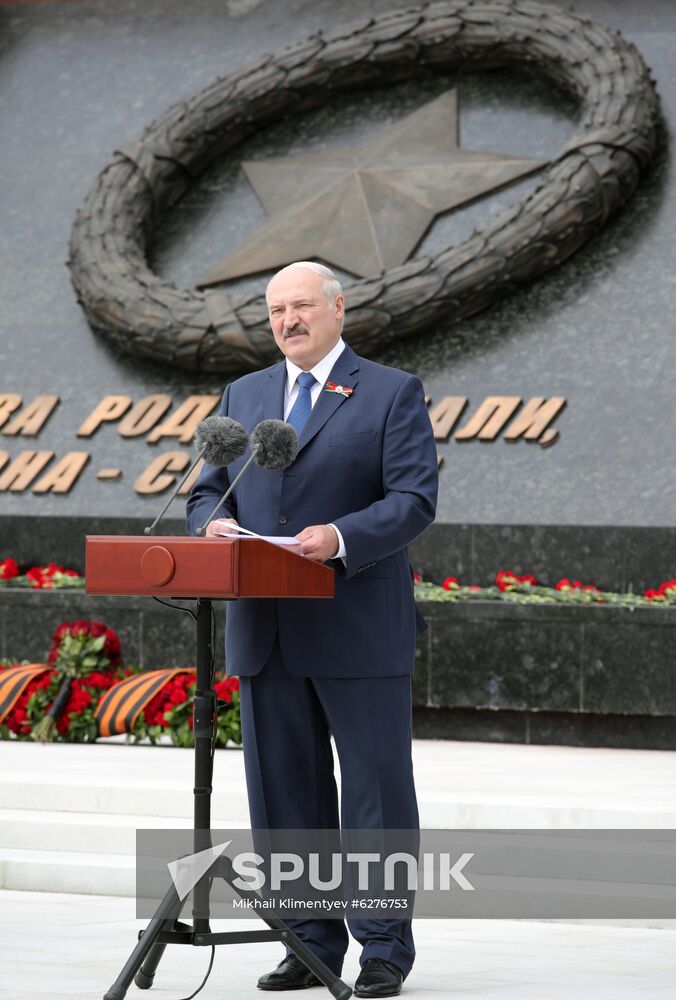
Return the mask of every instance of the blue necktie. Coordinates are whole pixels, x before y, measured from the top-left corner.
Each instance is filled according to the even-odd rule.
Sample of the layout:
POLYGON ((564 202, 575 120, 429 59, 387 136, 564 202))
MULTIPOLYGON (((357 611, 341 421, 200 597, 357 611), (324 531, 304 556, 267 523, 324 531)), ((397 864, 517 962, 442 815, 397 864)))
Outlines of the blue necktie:
POLYGON ((316 382, 315 376, 308 372, 301 372, 297 380, 299 388, 297 397, 286 421, 291 424, 299 437, 312 409, 311 388, 316 382))

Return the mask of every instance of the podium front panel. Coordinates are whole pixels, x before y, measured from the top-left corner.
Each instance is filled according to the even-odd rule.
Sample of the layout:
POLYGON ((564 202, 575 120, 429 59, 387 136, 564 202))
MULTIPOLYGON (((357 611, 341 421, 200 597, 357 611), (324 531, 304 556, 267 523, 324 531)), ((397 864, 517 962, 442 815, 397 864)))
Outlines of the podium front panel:
POLYGON ((288 597, 329 598, 334 596, 334 570, 316 563, 289 549, 258 538, 198 538, 182 536, 102 536, 86 537, 86 592, 94 595, 183 597, 187 598, 288 597))

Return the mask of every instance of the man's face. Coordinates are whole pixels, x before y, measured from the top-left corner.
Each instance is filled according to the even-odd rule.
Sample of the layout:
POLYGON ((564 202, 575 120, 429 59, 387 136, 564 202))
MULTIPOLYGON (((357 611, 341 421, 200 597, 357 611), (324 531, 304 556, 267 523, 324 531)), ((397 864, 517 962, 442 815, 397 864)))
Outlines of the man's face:
POLYGON ((308 371, 322 359, 338 341, 340 333, 340 323, 344 310, 344 297, 339 295, 332 307, 328 302, 324 293, 322 277, 304 267, 294 267, 279 273, 273 278, 268 289, 268 309, 270 323, 275 340, 282 353, 303 370, 308 371))

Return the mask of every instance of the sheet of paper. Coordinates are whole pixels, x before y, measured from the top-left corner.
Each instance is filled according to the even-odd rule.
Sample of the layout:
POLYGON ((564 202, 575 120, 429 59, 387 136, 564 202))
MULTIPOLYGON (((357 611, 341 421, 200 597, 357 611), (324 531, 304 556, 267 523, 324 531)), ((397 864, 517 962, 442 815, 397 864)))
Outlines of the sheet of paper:
POLYGON ((271 543, 283 546, 300 546, 301 544, 295 536, 258 536, 271 543))
POLYGON ((248 531, 247 532, 227 531, 226 530, 214 532, 220 537, 225 537, 245 539, 248 537, 255 537, 280 546, 300 546, 301 543, 293 536, 260 536, 248 531))

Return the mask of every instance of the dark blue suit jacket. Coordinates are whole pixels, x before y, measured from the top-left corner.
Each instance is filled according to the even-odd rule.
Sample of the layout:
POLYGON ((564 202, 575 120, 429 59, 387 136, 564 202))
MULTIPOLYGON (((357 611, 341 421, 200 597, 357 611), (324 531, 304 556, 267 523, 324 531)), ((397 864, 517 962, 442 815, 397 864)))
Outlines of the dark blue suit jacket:
MULTIPOLYGON (((244 527, 265 535, 295 535, 308 525, 334 523, 342 533, 346 548, 346 566, 338 559, 329 563, 336 571, 336 591, 334 599, 241 599, 228 605, 226 631, 227 675, 252 676, 264 666, 278 632, 285 669, 297 676, 356 677, 399 675, 413 672, 416 635, 426 627, 414 602, 412 573, 405 547, 434 520, 438 485, 436 450, 421 382, 416 376, 360 358, 347 345, 331 371, 330 380, 354 389, 349 397, 322 390, 300 437, 300 451, 294 463, 284 472, 266 471, 252 464, 217 517, 233 516, 244 527)), ((249 433, 264 418, 282 419, 287 368, 283 361, 265 370, 246 375, 226 387, 219 413, 240 421, 249 433)), ((187 501, 187 529, 191 535, 203 523, 250 453, 224 469, 205 466, 187 501)))

